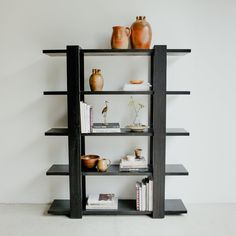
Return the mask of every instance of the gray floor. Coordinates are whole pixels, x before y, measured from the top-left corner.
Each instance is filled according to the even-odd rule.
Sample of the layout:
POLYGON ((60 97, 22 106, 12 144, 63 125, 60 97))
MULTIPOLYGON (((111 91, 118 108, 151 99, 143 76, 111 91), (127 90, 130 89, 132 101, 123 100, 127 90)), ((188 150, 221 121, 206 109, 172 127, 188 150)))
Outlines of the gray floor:
POLYGON ((112 236, 131 235, 140 236, 138 235, 182 236, 236 236, 236 204, 195 204, 193 205, 187 205, 189 212, 187 215, 179 216, 169 216, 161 220, 155 220, 145 216, 90 216, 83 217, 83 220, 73 220, 63 216, 50 216, 45 213, 48 206, 44 205, 0 205, 0 236, 38 236, 69 236, 73 235, 84 236, 97 235, 95 236, 106 235, 112 236))

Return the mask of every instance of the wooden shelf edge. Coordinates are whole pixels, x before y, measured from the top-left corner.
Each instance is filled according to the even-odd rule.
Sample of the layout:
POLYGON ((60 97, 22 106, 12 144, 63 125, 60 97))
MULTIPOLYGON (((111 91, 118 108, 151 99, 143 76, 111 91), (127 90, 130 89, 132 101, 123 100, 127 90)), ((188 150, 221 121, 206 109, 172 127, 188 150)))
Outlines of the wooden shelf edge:
MULTIPOLYGON (((79 92, 84 95, 152 95, 155 93, 152 91, 100 91, 98 92, 84 91, 79 92)), ((166 91, 166 94, 169 95, 189 95, 191 94, 190 91, 166 91)), ((67 91, 45 91, 44 90, 43 95, 67 95, 67 91)))
MULTIPOLYGON (((83 215, 151 215, 152 213, 153 212, 147 211, 137 211, 136 208, 136 200, 124 199, 119 199, 118 208, 118 210, 83 210, 83 215)), ((181 199, 166 199, 165 202, 165 215, 171 215, 186 214, 187 210, 183 203, 181 199)), ((49 206, 48 214, 59 215, 64 215, 69 216, 70 212, 70 201, 68 200, 61 200, 57 199, 52 202, 52 203, 50 207, 49 206)))
MULTIPOLYGON (((109 167, 108 171, 104 172, 97 172, 96 170, 88 171, 82 171, 82 175, 87 176, 152 176, 152 174, 151 170, 142 172, 137 171, 131 172, 120 172, 119 170, 119 166, 118 164, 114 164, 109 167)), ((167 164, 166 167, 166 176, 185 176, 189 175, 188 171, 186 169, 183 165, 179 164, 167 164)), ((46 175, 51 176, 68 176, 69 174, 69 165, 63 164, 53 164, 46 173, 46 175)))
MULTIPOLYGON (((85 56, 115 56, 113 55, 122 56, 151 56, 153 52, 153 49, 81 49, 81 51, 84 55, 85 56)), ((65 49, 51 49, 47 50, 43 50, 42 53, 47 55, 50 56, 66 56, 67 50, 65 49)), ((173 56, 184 55, 190 53, 191 53, 191 49, 167 49, 167 55, 169 56, 173 56)))

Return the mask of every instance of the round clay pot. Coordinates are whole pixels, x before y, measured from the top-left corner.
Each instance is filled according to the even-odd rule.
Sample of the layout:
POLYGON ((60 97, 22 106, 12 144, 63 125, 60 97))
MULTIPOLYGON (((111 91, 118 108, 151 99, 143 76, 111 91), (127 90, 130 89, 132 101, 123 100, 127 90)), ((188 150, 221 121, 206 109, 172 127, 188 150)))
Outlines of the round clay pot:
POLYGON ((131 32, 131 31, 129 27, 119 26, 114 26, 113 29, 113 31, 111 39, 111 45, 112 49, 128 49, 129 43, 129 39, 131 32))
POLYGON ((96 167, 98 160, 100 157, 97 155, 83 155, 82 157, 81 155, 82 166, 86 169, 91 169, 96 167))
POLYGON ((102 91, 104 83, 104 82, 103 78, 101 74, 101 70, 99 69, 93 69, 89 81, 91 91, 102 91))
POLYGON ((136 19, 136 21, 132 24, 131 29, 131 47, 135 49, 149 49, 150 47, 152 36, 152 32, 150 24, 146 21, 146 17, 144 16, 137 16, 136 19))

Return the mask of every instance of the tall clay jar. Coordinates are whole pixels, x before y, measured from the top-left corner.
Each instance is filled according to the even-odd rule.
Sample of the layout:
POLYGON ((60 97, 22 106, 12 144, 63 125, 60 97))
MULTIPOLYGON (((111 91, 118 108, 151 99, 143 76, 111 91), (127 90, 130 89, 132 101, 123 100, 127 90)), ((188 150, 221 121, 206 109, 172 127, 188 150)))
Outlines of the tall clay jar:
POLYGON ((128 49, 129 43, 129 39, 131 32, 130 28, 129 27, 121 26, 114 26, 113 29, 113 31, 111 39, 111 45, 112 49, 128 49))
POLYGON ((89 81, 91 91, 102 91, 104 84, 104 80, 102 76, 101 71, 100 69, 93 69, 89 81))
POLYGON ((150 47, 152 36, 152 32, 150 24, 146 21, 146 17, 144 16, 137 16, 136 19, 136 21, 132 24, 131 29, 131 47, 135 49, 149 49, 150 47))

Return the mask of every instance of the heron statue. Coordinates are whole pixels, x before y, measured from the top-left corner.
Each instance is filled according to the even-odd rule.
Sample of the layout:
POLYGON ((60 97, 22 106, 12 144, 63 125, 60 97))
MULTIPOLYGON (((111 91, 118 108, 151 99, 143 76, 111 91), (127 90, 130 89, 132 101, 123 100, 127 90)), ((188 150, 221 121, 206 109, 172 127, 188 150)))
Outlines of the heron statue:
POLYGON ((108 105, 109 102, 107 101, 105 101, 105 106, 102 110, 102 114, 104 119, 104 123, 106 126, 107 122, 107 119, 108 105))

